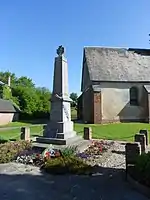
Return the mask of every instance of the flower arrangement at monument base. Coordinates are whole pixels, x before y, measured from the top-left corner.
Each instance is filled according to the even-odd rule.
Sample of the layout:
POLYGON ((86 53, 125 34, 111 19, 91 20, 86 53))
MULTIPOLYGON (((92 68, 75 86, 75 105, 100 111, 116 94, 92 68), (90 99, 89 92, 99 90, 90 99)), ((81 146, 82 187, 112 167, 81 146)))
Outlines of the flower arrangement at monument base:
POLYGON ((92 143, 84 152, 76 154, 78 155, 78 156, 84 159, 93 158, 91 157, 95 158, 103 155, 103 153, 107 152, 107 151, 113 144, 113 142, 110 142, 102 140, 92 140, 92 143))
POLYGON ((80 153, 79 153, 77 148, 76 146, 72 146, 64 148, 60 150, 55 148, 54 147, 53 145, 49 145, 47 149, 46 149, 41 153, 37 153, 34 148, 33 149, 31 143, 23 141, 11 142, 1 144, 0 149, 0 162, 2 163, 14 161, 18 163, 37 166, 51 174, 64 173, 88 174, 91 173, 92 169, 95 164, 97 161, 95 160, 101 160, 103 153, 107 152, 107 151, 112 144, 112 142, 109 142, 101 140, 93 140, 92 142, 91 140, 91 144, 84 152, 80 153))
POLYGON ((59 150, 55 149, 54 149, 52 145, 48 145, 50 146, 41 153, 41 154, 39 153, 35 153, 35 151, 33 149, 21 151, 16 157, 16 162, 25 164, 29 164, 37 166, 41 166, 40 167, 49 159, 51 159, 56 158, 61 156, 61 152, 59 150))
POLYGON ((14 159, 15 161, 15 159, 19 153, 25 150, 30 151, 31 149, 31 143, 27 141, 11 141, 1 144, 0 145, 0 163, 5 163, 12 162, 14 159))

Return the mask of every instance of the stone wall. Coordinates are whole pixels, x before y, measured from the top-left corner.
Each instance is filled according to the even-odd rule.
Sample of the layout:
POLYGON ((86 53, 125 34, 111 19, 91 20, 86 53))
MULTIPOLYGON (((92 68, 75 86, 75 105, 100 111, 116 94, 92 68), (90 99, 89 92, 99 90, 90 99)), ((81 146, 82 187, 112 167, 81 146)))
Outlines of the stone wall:
POLYGON ((129 121, 145 121, 148 117, 147 98, 147 94, 143 86, 143 84, 139 83, 134 84, 132 83, 101 83, 101 94, 102 108, 101 113, 102 111, 102 119, 103 123, 108 122, 113 122, 122 121, 120 122, 129 121), (138 87, 139 91, 139 106, 134 106, 130 105, 130 88, 132 87, 134 86, 138 87))

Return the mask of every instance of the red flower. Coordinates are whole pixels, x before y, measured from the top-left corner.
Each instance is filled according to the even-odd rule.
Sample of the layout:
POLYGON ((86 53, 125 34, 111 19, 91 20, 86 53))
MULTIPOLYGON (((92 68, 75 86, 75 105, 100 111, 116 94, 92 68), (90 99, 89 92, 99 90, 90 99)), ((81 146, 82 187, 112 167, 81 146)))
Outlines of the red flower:
POLYGON ((39 158, 40 156, 41 155, 37 153, 36 156, 37 157, 39 158))
POLYGON ((60 152, 59 151, 55 153, 55 157, 60 157, 60 152))
POLYGON ((46 152, 45 155, 46 158, 50 158, 50 152, 46 152))
POLYGON ((101 153, 103 149, 101 145, 99 148, 99 149, 101 153))

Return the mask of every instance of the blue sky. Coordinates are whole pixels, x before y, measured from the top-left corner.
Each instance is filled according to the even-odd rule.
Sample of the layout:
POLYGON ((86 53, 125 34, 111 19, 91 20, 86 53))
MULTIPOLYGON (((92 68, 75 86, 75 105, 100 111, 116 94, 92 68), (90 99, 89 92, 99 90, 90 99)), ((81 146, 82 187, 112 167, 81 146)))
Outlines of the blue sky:
POLYGON ((131 47, 150 48, 148 34, 150 31, 150 0, 73 0, 12 0, 0 0, 0 71, 8 71, 16 73, 17 76, 27 76, 33 79, 33 82, 38 86, 47 87, 52 91, 53 73, 53 66, 56 49, 61 44, 66 47, 66 56, 68 61, 69 75, 69 91, 80 93, 81 72, 83 48, 85 46, 102 46, 125 47, 131 47))

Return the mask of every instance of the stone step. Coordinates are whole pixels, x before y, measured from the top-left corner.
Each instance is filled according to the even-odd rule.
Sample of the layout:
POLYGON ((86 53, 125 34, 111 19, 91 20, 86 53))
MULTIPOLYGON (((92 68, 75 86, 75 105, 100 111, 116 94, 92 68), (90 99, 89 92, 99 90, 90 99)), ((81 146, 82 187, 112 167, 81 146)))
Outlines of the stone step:
POLYGON ((73 138, 76 136, 76 132, 74 131, 70 131, 72 132, 62 133, 57 133, 57 138, 60 139, 65 139, 70 137, 70 135, 72 139, 73 138))
POLYGON ((39 148, 43 149, 43 150, 49 147, 49 144, 42 143, 34 142, 33 141, 32 146, 36 148, 36 147, 39 148))
POLYGON ((49 144, 65 145, 66 145, 66 140, 62 139, 52 138, 41 137, 37 137, 36 140, 36 142, 40 143, 49 144))
MULTIPOLYGON (((83 139, 79 140, 75 140, 77 141, 73 143, 73 142, 67 145, 53 145, 54 148, 62 150, 60 149, 62 149, 68 146, 71 147, 69 146, 74 146, 78 148, 76 149, 80 152, 82 152, 92 143, 88 140, 84 140, 83 139)), ((43 143, 33 142, 32 145, 34 148, 38 148, 42 151, 50 146, 48 145, 50 144, 43 143)))
POLYGON ((50 144, 57 145, 70 145, 68 144, 72 145, 73 143, 77 143, 77 142, 82 140, 82 137, 80 136, 76 136, 71 138, 66 139, 52 138, 41 137, 37 137, 35 142, 40 143, 50 144))

